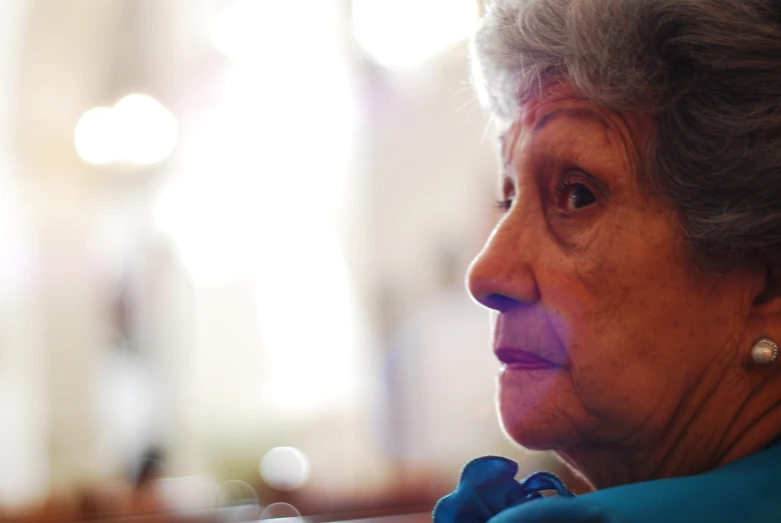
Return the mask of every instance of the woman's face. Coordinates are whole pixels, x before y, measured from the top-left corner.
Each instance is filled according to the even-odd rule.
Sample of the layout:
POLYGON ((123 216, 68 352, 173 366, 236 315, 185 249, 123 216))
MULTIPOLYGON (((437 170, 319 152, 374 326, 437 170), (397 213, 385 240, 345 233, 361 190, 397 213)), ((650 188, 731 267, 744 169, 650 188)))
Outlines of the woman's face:
POLYGON ((693 265, 672 209, 638 185, 638 150, 650 128, 647 124, 595 106, 579 98, 567 86, 560 86, 524 106, 520 117, 503 138, 503 216, 470 269, 467 282, 474 299, 496 311, 494 345, 498 358, 506 363, 499 376, 499 406, 505 432, 526 448, 563 450, 584 444, 648 445, 668 431, 678 408, 694 396, 705 374, 735 364, 751 300, 747 276, 711 277, 699 273, 693 265))

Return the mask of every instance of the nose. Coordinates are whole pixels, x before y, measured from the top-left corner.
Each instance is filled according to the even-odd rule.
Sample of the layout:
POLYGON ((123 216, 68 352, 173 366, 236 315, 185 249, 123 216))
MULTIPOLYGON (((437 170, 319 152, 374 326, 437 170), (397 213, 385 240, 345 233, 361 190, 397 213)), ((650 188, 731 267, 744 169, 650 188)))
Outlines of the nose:
POLYGON ((505 222, 500 224, 489 238, 482 250, 474 260, 467 271, 466 284, 469 292, 476 301, 485 307, 500 312, 506 312, 512 308, 537 302, 540 298, 539 292, 530 261, 533 257, 532 244, 528 237, 505 222))

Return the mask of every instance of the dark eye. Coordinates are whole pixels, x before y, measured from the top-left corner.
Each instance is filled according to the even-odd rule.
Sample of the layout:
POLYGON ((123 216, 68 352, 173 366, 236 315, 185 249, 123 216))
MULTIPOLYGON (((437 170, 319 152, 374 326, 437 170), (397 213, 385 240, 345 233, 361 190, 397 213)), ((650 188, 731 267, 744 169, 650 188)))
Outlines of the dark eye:
POLYGON ((512 205, 513 200, 509 199, 497 199, 494 204, 495 210, 499 213, 505 213, 509 211, 512 205))
POLYGON ((504 177, 502 181, 502 188, 501 186, 502 197, 495 202, 495 209, 500 213, 506 213, 511 209, 515 195, 515 189, 512 180, 508 177, 504 177))
POLYGON ((568 214, 588 206, 596 202, 597 198, 588 186, 581 182, 564 181, 556 190, 558 198, 558 207, 568 214))

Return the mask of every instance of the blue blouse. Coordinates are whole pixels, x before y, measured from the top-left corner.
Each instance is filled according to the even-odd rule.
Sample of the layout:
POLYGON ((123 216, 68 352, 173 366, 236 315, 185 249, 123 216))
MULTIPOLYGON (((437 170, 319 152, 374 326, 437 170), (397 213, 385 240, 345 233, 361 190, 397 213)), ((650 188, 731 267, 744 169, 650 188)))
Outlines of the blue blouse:
POLYGON ((536 473, 519 482, 513 479, 519 467, 509 459, 489 456, 475 459, 465 467, 459 485, 453 493, 440 500, 434 510, 434 523, 745 523, 762 523, 781 522, 781 440, 777 440, 769 448, 711 471, 699 475, 642 482, 602 490, 578 496, 572 495, 558 478, 548 473, 536 473), (560 496, 541 498, 540 490, 555 490, 560 496))

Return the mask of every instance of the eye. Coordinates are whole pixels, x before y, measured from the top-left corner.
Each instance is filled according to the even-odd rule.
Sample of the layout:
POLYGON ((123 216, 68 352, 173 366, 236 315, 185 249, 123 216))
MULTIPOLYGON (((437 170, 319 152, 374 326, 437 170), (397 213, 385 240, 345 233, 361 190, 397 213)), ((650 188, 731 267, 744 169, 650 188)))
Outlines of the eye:
POLYGON ((495 206, 496 211, 502 214, 508 212, 511 208, 514 200, 515 190, 513 182, 507 177, 505 177, 502 182, 502 193, 501 198, 495 201, 495 206))
POLYGON ((596 203, 597 199, 593 191, 585 183, 575 180, 565 178, 556 189, 557 201, 559 209, 563 210, 565 214, 569 214, 588 206, 596 203))
POLYGON ((509 211, 512 205, 513 201, 512 199, 497 199, 494 204, 494 207, 497 212, 501 214, 505 213, 509 211))

